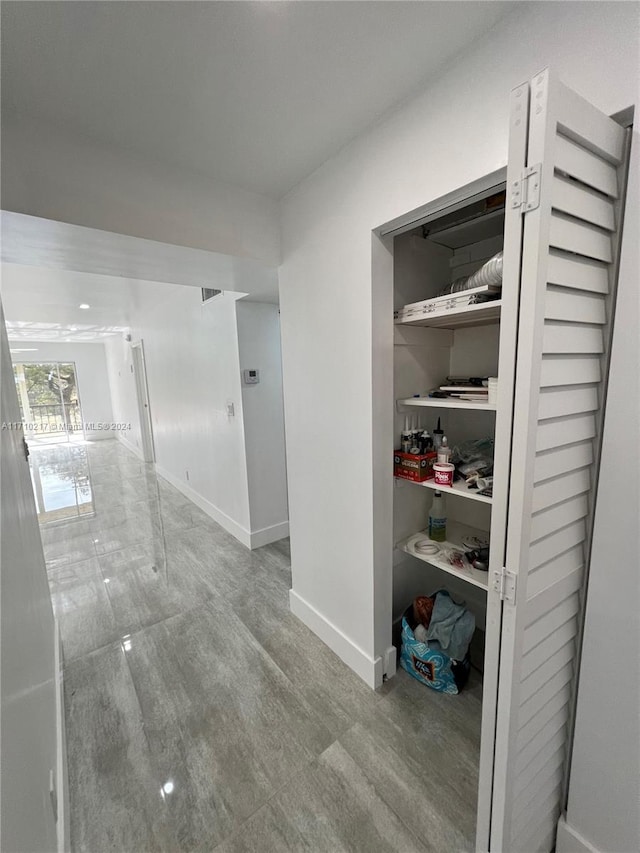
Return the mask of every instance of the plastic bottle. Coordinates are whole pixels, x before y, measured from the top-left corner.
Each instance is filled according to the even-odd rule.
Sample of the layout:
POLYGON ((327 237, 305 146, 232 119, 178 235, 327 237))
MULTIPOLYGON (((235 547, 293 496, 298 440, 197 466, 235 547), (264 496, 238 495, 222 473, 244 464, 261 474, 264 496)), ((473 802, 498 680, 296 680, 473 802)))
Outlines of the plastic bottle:
POLYGON ((448 440, 445 434, 442 438, 441 444, 437 451, 437 463, 449 463, 451 454, 451 449, 448 445, 448 440))
POLYGON ((438 418, 438 423, 437 427, 433 430, 432 434, 434 450, 438 450, 442 442, 442 438, 444 434, 444 432, 441 427, 441 420, 442 419, 438 418))
POLYGON ((446 520, 445 503, 444 498, 440 492, 436 491, 432 503, 429 515, 429 519, 428 534, 430 539, 441 542, 446 540, 446 520))

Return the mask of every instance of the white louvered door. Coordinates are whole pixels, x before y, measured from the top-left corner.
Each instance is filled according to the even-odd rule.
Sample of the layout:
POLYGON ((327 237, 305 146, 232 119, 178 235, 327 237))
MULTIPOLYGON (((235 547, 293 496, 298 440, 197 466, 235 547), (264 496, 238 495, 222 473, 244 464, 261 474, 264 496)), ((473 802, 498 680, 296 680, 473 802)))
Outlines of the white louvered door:
POLYGON ((529 853, 552 850, 563 799, 563 782, 569 744, 583 592, 590 545, 590 517, 594 503, 612 309, 624 187, 627 131, 543 71, 531 80, 526 164, 540 171, 518 186, 507 184, 508 217, 523 217, 519 315, 506 544, 506 568, 515 581, 515 594, 503 602, 489 849, 498 853, 529 853), (522 194, 525 211, 512 206, 522 194))

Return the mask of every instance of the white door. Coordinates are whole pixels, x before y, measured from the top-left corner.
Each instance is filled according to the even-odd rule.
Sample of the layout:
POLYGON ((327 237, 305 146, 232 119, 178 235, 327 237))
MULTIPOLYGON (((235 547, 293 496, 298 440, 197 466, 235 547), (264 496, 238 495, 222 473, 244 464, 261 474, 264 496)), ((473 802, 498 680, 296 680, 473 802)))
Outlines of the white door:
POLYGON ((1 368, 0 435, 1 489, 0 511, 1 565, 0 573, 1 629, 1 764, 0 783, 2 787, 1 830, 3 850, 53 851, 64 847, 65 765, 61 734, 62 729, 61 686, 58 682, 57 639, 43 552, 24 441, 24 435, 3 315, 0 307, 1 368))
MULTIPOLYGON (((506 573, 493 579, 503 587, 502 619, 489 846, 490 851, 550 851, 554 846, 557 820, 564 803, 563 784, 568 751, 579 644, 581 606, 589 557, 591 513, 594 505, 617 258, 625 186, 628 132, 543 70, 512 101, 512 143, 526 146, 518 155, 526 167, 524 176, 510 174, 507 186, 507 232, 518 233, 514 218, 522 220, 522 240, 505 246, 505 252, 520 251, 520 292, 506 542, 506 573), (529 102, 528 110, 515 110, 521 101, 529 102), (520 133, 528 111, 527 134, 520 133)), ((485 849, 486 841, 478 837, 479 849, 485 849)))
POLYGON ((143 346, 143 341, 132 344, 132 354, 140 423, 143 452, 145 462, 155 462, 155 457, 150 407, 143 346))

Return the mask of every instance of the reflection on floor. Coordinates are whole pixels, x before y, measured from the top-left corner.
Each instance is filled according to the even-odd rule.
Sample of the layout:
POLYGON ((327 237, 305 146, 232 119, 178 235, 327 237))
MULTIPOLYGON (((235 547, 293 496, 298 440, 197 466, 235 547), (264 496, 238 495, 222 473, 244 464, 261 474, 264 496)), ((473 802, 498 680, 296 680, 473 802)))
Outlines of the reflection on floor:
MULTIPOLYGON (((85 445, 95 514, 42 527, 54 609, 60 622, 65 654, 65 694, 73 851, 133 853, 150 850, 272 853, 276 851, 367 851, 456 851, 473 849, 480 712, 480 685, 476 682, 458 697, 438 695, 401 673, 377 693, 371 691, 287 609, 290 569, 287 540, 250 552, 115 440, 85 445)), ((46 465, 75 472, 78 464, 69 446, 47 451, 46 465)), ((44 505, 49 481, 43 476, 44 505)))
POLYGON ((86 443, 53 443, 39 447, 31 442, 30 466, 38 519, 42 524, 90 515, 94 511, 86 443))

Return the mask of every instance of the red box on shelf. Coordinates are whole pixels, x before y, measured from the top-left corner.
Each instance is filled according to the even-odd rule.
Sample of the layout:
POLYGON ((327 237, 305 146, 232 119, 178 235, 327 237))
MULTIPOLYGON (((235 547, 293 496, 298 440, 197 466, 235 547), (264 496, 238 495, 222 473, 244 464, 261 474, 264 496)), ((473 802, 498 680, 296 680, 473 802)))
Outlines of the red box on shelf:
POLYGON ((394 476, 399 478, 417 482, 422 482, 434 478, 433 464, 437 458, 437 452, 432 452, 422 455, 415 455, 399 451, 394 451, 394 476))

